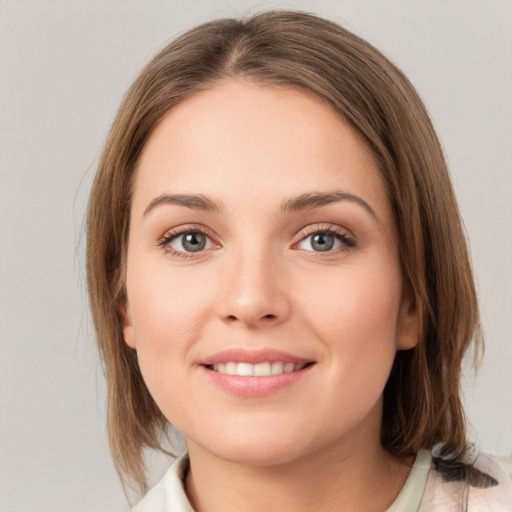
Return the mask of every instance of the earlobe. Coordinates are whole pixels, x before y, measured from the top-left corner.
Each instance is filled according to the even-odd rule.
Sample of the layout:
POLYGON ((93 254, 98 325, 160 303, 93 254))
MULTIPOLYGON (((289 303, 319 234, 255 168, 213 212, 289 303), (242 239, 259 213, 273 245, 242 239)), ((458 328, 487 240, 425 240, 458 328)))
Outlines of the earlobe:
POLYGON ((125 342, 129 347, 134 349, 136 348, 134 332, 132 322, 129 305, 126 299, 124 299, 119 309, 121 317, 123 334, 125 342))
POLYGON ((420 328, 419 313, 416 301, 412 293, 404 294, 400 308, 400 314, 397 337, 397 350, 407 350, 413 348, 418 344, 420 328))

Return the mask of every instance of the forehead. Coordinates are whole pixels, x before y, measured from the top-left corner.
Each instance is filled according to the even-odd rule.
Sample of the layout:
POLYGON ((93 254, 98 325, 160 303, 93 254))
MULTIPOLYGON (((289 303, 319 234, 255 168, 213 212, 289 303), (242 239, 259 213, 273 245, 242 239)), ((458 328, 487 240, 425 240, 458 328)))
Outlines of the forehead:
POLYGON ((311 93, 290 87, 270 87, 240 80, 227 80, 219 85, 191 96, 170 110, 155 129, 145 146, 140 158, 134 185, 133 209, 143 208, 155 197, 163 193, 201 193, 221 199, 247 201, 252 196, 256 198, 275 196, 276 204, 289 196, 335 188, 363 196, 380 208, 386 208, 387 199, 378 167, 366 147, 342 118, 322 100, 311 93))

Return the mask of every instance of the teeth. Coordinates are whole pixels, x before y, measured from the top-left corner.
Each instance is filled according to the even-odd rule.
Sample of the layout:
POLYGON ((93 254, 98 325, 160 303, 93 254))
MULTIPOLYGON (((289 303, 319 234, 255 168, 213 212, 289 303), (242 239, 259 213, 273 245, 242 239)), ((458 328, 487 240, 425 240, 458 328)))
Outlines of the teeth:
MULTIPOLYGON (((232 375, 236 375, 237 369, 237 363, 231 362, 229 362, 225 364, 226 369, 225 372, 226 373, 232 375)), ((219 367, 219 371, 221 372, 221 370, 219 367)))
MULTIPOLYGON (((267 362, 266 363, 262 363, 256 364, 253 366, 253 372, 252 374, 256 376, 266 376, 271 375, 271 364, 267 362)), ((248 365, 251 366, 253 365, 248 365)))
POLYGON ((303 369, 306 365, 305 363, 293 363, 289 362, 285 363, 277 361, 272 362, 266 362, 254 364, 243 362, 238 363, 234 362, 220 363, 216 365, 213 365, 213 370, 223 374, 243 376, 267 376, 296 371, 303 369))
POLYGON ((284 365, 282 362, 272 362, 271 367, 271 374, 278 374, 283 373, 283 369, 284 365))
POLYGON ((238 363, 236 370, 236 374, 242 376, 249 376, 254 375, 254 365, 253 365, 249 363, 238 363))
POLYGON ((286 373, 293 372, 294 368, 294 364, 292 363, 285 363, 284 366, 284 372, 286 373))

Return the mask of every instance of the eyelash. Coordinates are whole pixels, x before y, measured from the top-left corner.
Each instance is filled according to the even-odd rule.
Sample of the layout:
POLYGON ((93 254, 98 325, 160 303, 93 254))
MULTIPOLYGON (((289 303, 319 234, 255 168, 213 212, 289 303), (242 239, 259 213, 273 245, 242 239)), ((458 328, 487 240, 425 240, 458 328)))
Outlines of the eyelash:
MULTIPOLYGON (((342 252, 347 252, 356 246, 355 238, 341 227, 325 224, 312 225, 307 228, 308 233, 302 235, 299 241, 293 244, 291 248, 296 248, 299 244, 308 238, 316 234, 325 234, 333 236, 342 243, 342 247, 337 249, 325 251, 325 255, 320 251, 303 251, 313 253, 318 257, 327 256, 342 252)), ((169 231, 159 240, 158 245, 168 253, 175 257, 183 259, 191 259, 205 251, 202 250, 196 253, 192 252, 178 251, 171 248, 170 244, 179 237, 187 234, 198 233, 202 234, 211 240, 212 244, 219 245, 211 231, 200 225, 186 225, 169 231)))
POLYGON ((342 246, 341 248, 326 251, 323 253, 320 251, 309 251, 303 250, 306 252, 314 253, 316 257, 327 257, 342 252, 347 252, 356 247, 356 239, 348 231, 338 226, 334 226, 330 224, 316 224, 314 225, 308 226, 306 233, 302 235, 298 242, 294 243, 292 247, 297 247, 302 242, 308 238, 316 234, 324 234, 331 235, 341 242, 342 246))
POLYGON ((170 246, 171 242, 180 237, 187 234, 198 233, 202 234, 211 240, 215 245, 219 245, 211 231, 200 225, 186 225, 169 231, 162 237, 158 243, 158 246, 165 250, 165 252, 174 257, 185 259, 190 259, 195 257, 203 251, 198 251, 198 253, 179 251, 175 250, 170 246))

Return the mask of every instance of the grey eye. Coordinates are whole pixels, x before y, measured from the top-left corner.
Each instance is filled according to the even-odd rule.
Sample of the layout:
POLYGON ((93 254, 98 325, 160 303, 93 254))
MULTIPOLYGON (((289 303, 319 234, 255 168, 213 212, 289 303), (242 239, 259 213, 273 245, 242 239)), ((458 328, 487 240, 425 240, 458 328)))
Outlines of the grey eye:
POLYGON ((170 245, 174 249, 178 251, 191 252, 198 252, 204 250, 207 244, 208 237, 202 233, 198 232, 188 232, 180 235, 173 239, 170 245))
POLYGON ((321 251, 321 252, 330 250, 334 247, 335 238, 332 234, 326 233, 317 233, 311 236, 311 241, 310 243, 313 250, 317 251, 321 251))
POLYGON ((340 239, 340 237, 333 233, 325 232, 315 232, 303 238, 298 245, 300 249, 308 251, 321 252, 325 252, 342 247, 343 243, 340 239))

